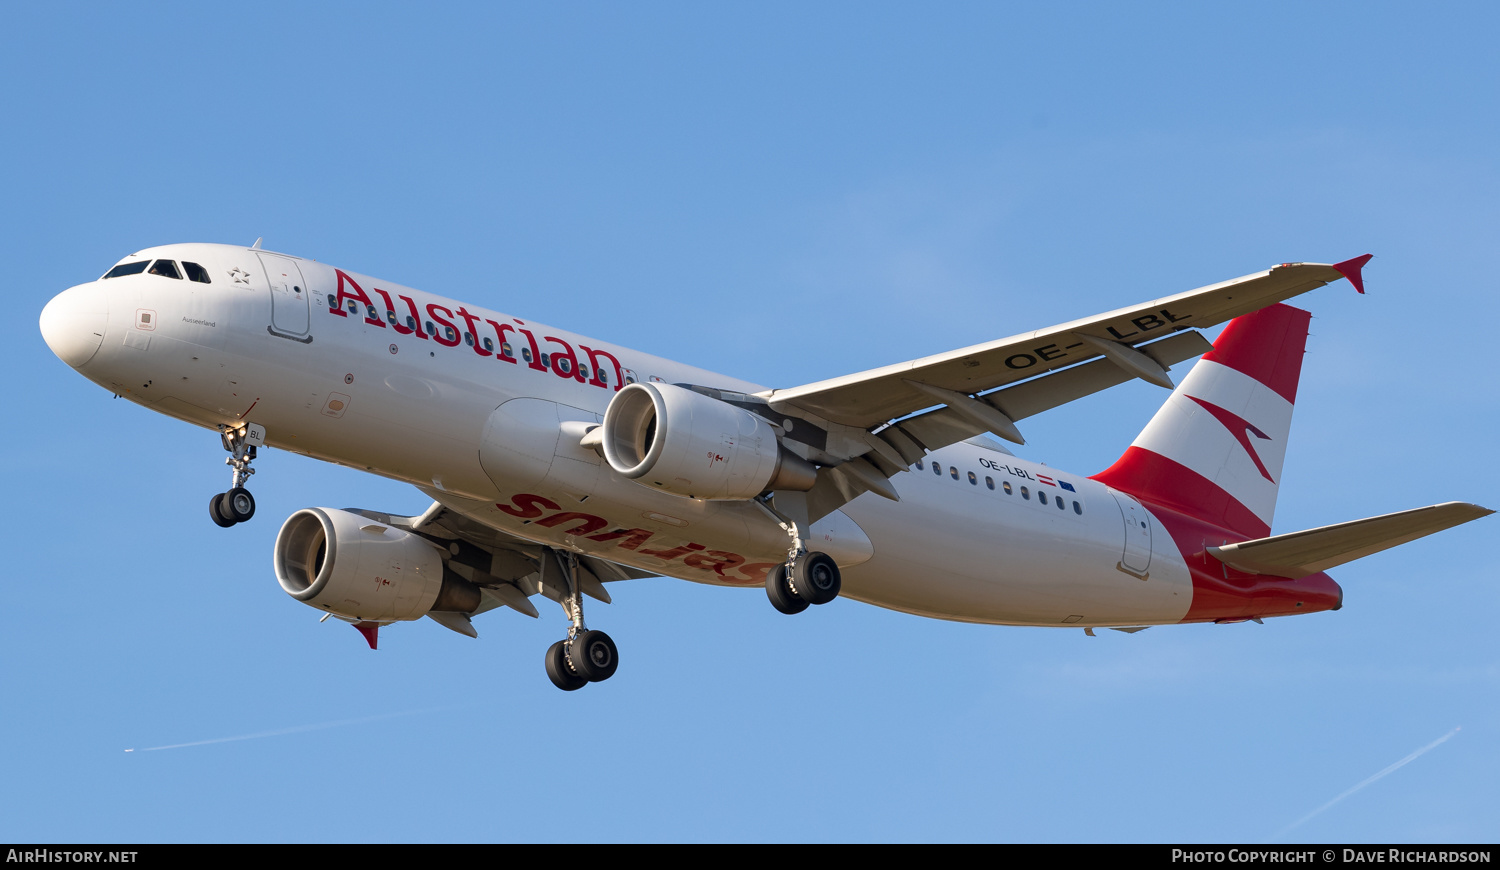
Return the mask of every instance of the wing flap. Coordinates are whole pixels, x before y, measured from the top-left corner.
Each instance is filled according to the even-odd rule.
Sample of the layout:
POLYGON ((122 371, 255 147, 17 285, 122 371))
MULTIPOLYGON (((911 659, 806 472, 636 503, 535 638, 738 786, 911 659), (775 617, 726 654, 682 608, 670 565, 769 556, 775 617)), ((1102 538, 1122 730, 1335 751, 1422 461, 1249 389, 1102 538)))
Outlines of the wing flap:
POLYGON ((1228 566, 1245 572, 1298 579, 1491 514, 1491 510, 1474 504, 1451 502, 1303 531, 1238 543, 1208 548, 1207 552, 1228 566))

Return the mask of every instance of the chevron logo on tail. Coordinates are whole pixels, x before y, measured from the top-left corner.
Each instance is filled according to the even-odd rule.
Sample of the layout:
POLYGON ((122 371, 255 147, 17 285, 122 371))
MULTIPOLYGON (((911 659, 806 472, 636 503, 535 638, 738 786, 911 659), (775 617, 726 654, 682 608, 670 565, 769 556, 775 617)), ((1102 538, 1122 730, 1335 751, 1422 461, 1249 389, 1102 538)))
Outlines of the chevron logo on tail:
POLYGON ((1270 436, 1235 414, 1196 396, 1187 397, 1206 409, 1235 436, 1252 460, 1263 477, 1274 484, 1276 482, 1266 467, 1249 438, 1251 433, 1261 440, 1272 440, 1270 436))

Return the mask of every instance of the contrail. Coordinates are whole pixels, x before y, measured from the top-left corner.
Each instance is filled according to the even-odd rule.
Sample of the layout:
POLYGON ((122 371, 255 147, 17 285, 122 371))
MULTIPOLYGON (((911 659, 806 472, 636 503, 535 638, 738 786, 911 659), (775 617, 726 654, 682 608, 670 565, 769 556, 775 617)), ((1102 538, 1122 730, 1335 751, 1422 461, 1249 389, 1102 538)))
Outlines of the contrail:
POLYGON ((168 745, 143 748, 139 750, 133 748, 124 750, 125 752, 148 751, 156 751, 272 737, 365 723, 438 711, 443 708, 434 708, 423 710, 417 710, 305 725, 235 736, 225 737, 168 745))
POLYGON ((1280 831, 1275 837, 1280 838, 1350 796, 1411 762, 1450 739, 1462 729, 1460 725, 1436 740, 1422 747, 1350 788, 1280 831))

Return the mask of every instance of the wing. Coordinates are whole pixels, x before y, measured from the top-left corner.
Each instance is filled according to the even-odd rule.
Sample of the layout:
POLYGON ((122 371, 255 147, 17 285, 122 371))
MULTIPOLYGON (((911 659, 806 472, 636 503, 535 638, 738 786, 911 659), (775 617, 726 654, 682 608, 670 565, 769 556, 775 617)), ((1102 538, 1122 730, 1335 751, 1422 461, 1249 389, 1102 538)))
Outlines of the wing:
POLYGON ((1083 319, 966 348, 802 386, 762 394, 775 409, 797 409, 843 425, 868 428, 934 405, 934 394, 922 389, 923 385, 965 394, 984 392, 1101 357, 1127 371, 1131 377, 1158 375, 1164 381, 1163 365, 1149 353, 1128 353, 1142 344, 1188 329, 1204 329, 1306 292, 1352 274, 1357 276, 1368 255, 1336 265, 1286 263, 1259 273, 1083 319))
POLYGON ((814 520, 867 490, 895 499, 887 478, 917 462, 925 453, 987 431, 1007 440, 1024 443, 1015 421, 1137 377, 1170 389, 1169 367, 1207 352, 1212 347, 1199 331, 1347 277, 1362 294, 1362 270, 1370 254, 1335 264, 1288 263, 1251 275, 1032 332, 932 356, 792 388, 767 391, 748 398, 765 402, 774 413, 805 421, 789 429, 788 438, 804 445, 807 458, 823 466, 807 501, 814 520))
MULTIPOLYGON (((436 501, 420 516, 397 516, 357 508, 350 511, 411 532, 443 546, 449 554, 445 565, 483 591, 483 605, 469 616, 505 605, 534 618, 539 616, 529 597, 540 594, 557 602, 568 596, 562 566, 550 548, 492 529, 436 501)), ((603 583, 656 576, 592 556, 579 554, 578 559, 578 586, 583 593, 608 604, 611 599, 603 583)), ((464 614, 428 613, 431 618, 460 633, 477 637, 464 614)))

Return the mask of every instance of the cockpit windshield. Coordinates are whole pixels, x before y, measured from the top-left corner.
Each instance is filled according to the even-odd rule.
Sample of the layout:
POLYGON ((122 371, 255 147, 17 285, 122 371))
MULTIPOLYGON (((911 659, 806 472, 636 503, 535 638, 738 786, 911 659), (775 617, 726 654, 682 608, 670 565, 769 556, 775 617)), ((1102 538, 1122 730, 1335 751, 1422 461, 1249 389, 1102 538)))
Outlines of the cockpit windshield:
POLYGON ((208 284, 212 282, 208 272, 202 265, 183 260, 181 271, 175 261, 168 259, 146 260, 119 264, 104 275, 103 280, 144 273, 181 280, 185 271, 188 279, 194 282, 208 284))
POLYGON ((131 275, 139 274, 144 271, 151 261, 148 260, 129 263, 123 263, 116 266, 107 272, 102 278, 108 279, 131 275))

